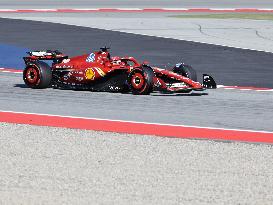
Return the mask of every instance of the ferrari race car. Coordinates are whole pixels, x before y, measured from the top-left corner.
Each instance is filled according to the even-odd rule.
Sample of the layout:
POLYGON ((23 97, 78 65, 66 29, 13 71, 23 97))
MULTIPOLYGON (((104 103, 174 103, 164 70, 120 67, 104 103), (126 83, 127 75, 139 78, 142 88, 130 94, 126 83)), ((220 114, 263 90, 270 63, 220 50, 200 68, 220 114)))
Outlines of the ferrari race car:
POLYGON ((107 47, 104 47, 97 51, 87 54, 70 58, 57 50, 37 51, 28 52, 28 56, 24 58, 26 66, 23 73, 23 79, 26 85, 31 88, 41 89, 50 87, 64 89, 88 90, 95 91, 118 92, 130 92, 136 95, 147 95, 154 91, 159 91, 167 93, 188 93, 192 91, 202 91, 208 88, 216 88, 216 84, 213 78, 207 74, 203 74, 203 84, 197 82, 197 76, 195 70, 190 66, 180 63, 175 65, 172 69, 168 70, 150 66, 145 63, 139 63, 134 57, 111 57, 107 47), (51 65, 45 62, 48 60, 52 61, 51 65))

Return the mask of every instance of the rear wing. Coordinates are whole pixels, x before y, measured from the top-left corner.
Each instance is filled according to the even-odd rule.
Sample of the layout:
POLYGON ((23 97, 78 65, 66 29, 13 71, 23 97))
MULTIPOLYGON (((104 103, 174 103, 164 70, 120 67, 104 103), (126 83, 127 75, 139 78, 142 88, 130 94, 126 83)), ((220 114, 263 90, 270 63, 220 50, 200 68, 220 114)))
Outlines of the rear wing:
POLYGON ((52 60, 54 64, 55 63, 59 63, 62 62, 63 59, 67 59, 68 57, 69 56, 65 55, 59 51, 57 50, 53 51, 52 50, 48 50, 44 51, 31 51, 26 53, 30 56, 24 57, 23 57, 25 64, 29 64, 27 63, 39 60, 52 60))

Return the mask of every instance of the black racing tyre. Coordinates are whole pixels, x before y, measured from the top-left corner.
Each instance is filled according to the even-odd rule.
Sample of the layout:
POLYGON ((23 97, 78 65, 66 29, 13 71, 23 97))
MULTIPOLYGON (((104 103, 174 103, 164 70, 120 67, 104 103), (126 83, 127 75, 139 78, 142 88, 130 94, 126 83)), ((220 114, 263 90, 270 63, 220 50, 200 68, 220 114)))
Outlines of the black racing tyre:
POLYGON ((173 72, 174 72, 183 76, 189 78, 194 81, 197 81, 197 74, 195 70, 190 66, 189 65, 181 64, 180 66, 176 67, 173 68, 173 72))
POLYGON ((42 89, 47 88, 50 86, 52 79, 52 71, 49 65, 44 62, 40 61, 37 61, 37 62, 27 65, 23 73, 23 79, 26 85, 31 88, 36 89, 42 89))
POLYGON ((145 66, 146 67, 137 68, 133 69, 128 76, 128 80, 127 80, 129 87, 129 88, 134 95, 149 95, 153 90, 153 79, 155 75, 153 70, 152 69, 152 68, 145 66))

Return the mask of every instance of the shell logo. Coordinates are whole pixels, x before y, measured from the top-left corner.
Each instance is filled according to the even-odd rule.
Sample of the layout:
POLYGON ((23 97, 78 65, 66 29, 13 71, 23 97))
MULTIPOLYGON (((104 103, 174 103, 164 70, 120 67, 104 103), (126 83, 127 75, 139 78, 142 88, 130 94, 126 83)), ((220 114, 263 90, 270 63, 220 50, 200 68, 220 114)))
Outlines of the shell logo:
POLYGON ((94 80, 95 76, 95 71, 94 73, 93 69, 89 68, 85 71, 85 75, 86 79, 90 80, 94 80))

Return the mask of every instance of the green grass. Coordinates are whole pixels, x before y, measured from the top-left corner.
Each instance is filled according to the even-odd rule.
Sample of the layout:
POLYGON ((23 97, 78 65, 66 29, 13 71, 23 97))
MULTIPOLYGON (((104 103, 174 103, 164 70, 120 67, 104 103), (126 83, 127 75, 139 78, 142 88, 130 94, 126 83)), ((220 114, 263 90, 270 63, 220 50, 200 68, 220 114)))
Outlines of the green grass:
POLYGON ((170 17, 183 18, 202 18, 219 19, 244 19, 261 20, 273 20, 273 13, 267 13, 269 14, 263 13, 224 13, 222 14, 194 14, 180 15, 172 16, 170 17))

